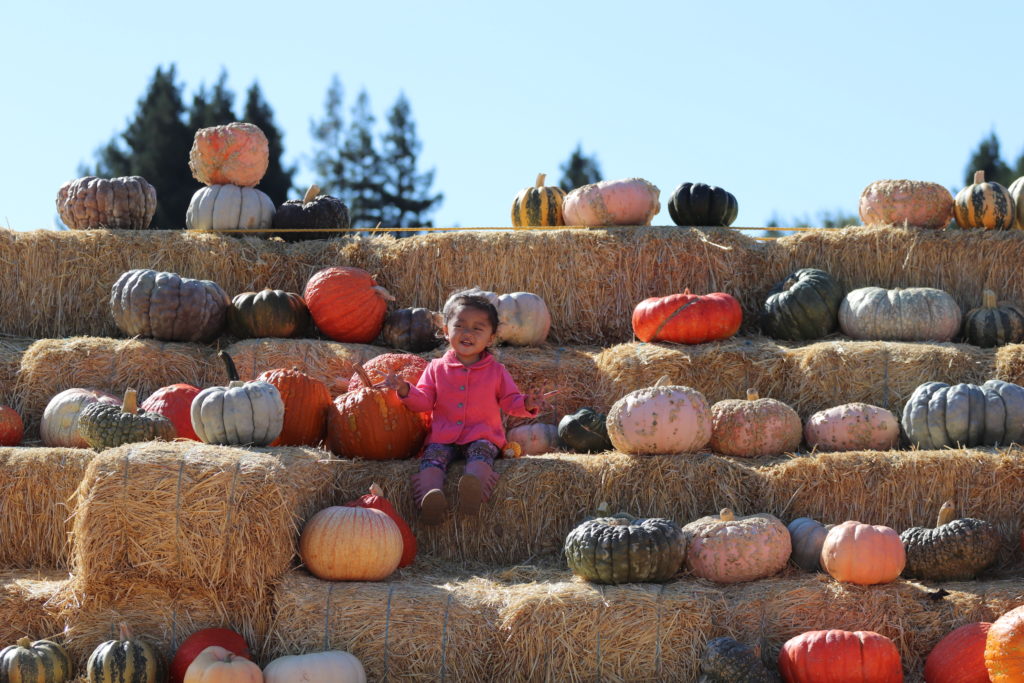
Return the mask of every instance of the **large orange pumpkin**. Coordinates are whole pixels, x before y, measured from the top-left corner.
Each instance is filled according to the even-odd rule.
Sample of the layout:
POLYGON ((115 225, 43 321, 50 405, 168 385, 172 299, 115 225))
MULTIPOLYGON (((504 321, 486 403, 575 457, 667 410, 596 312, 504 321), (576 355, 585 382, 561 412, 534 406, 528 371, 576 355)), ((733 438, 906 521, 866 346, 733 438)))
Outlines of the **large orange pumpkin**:
POLYGON ((205 185, 234 185, 244 187, 252 187, 258 184, 266 172, 269 164, 269 145, 267 137, 259 127, 250 123, 234 122, 226 125, 203 128, 196 131, 189 157, 189 165, 194 178, 205 185))
POLYGON ((285 408, 282 431, 271 446, 283 446, 302 445, 315 446, 323 441, 326 425, 327 412, 331 405, 331 395, 324 383, 302 372, 297 368, 268 370, 256 377, 257 381, 265 381, 276 387, 281 395, 285 408))
POLYGON ((191 404, 195 397, 200 393, 201 389, 189 384, 179 383, 160 388, 151 394, 140 406, 142 411, 161 415, 171 421, 174 426, 178 438, 199 441, 191 421, 191 404))
POLYGON ((991 626, 989 622, 974 622, 962 626, 952 631, 936 644, 927 657, 923 673, 926 683, 988 683, 990 679, 985 666, 984 655, 987 634, 991 626))
POLYGON ((1024 606, 1020 606, 1005 613, 992 623, 987 635, 984 653, 984 661, 990 680, 994 683, 1017 683, 1024 680, 1024 606))
POLYGON ((403 553, 403 540, 398 526, 386 513, 373 508, 332 506, 319 511, 305 525, 300 536, 299 551, 302 561, 310 572, 319 578, 327 580, 378 581, 387 578, 398 566, 403 553))
POLYGON ((742 310, 738 300, 726 293, 718 292, 704 295, 692 294, 688 288, 683 293, 649 298, 639 303, 633 311, 632 324, 635 335, 643 342, 664 341, 685 344, 696 344, 728 338, 737 332, 742 322, 742 310))
POLYGON ((378 285, 372 276, 364 270, 353 267, 330 267, 316 272, 306 284, 303 297, 316 325, 323 333, 334 341, 356 343, 370 343, 376 338, 382 329, 387 309, 387 302, 395 299, 386 289, 378 285))
POLYGON ((835 580, 861 585, 872 585, 894 581, 904 569, 906 561, 905 547, 896 531, 886 526, 863 524, 857 521, 847 521, 832 528, 827 534, 821 552, 821 565, 835 580))
POLYGON ((805 632, 787 641, 780 651, 778 662, 780 673, 786 683, 902 683, 903 679, 901 657, 891 639, 871 631, 820 630, 805 632))
MULTIPOLYGON (((428 367, 428 362, 419 356, 407 353, 387 353, 376 356, 361 365, 372 385, 382 381, 388 373, 394 373, 404 380, 414 385, 418 382, 423 372, 428 367)), ((368 386, 357 371, 350 379, 347 390, 354 391, 368 386)))

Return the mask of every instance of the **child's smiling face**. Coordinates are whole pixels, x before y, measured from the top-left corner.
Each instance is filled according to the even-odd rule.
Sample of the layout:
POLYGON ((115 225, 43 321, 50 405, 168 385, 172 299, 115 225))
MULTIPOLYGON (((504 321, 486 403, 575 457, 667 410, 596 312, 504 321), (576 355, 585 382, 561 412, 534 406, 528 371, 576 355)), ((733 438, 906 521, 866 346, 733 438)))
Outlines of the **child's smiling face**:
POLYGON ((445 323, 445 334, 451 347, 460 361, 468 364, 478 360, 483 351, 494 342, 496 331, 493 327, 489 315, 484 311, 474 308, 464 306, 459 308, 451 318, 445 323))

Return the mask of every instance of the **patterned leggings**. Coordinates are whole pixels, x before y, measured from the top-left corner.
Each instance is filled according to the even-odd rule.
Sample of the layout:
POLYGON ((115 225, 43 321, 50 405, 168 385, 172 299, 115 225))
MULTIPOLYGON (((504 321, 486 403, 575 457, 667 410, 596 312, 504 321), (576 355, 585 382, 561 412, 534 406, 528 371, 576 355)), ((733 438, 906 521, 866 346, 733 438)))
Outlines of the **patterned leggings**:
POLYGON ((500 454, 497 446, 489 441, 481 439, 467 444, 446 444, 432 443, 427 445, 420 456, 420 471, 429 467, 436 467, 446 472, 449 464, 463 454, 467 463, 475 461, 482 461, 493 467, 494 459, 500 454))

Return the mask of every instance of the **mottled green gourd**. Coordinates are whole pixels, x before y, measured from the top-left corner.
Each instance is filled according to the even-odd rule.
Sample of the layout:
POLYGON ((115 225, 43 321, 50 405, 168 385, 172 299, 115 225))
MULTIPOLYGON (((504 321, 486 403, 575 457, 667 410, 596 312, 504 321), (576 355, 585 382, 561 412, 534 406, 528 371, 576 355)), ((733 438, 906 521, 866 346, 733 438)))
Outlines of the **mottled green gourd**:
POLYGON ((766 668, 760 657, 759 648, 750 646, 729 637, 721 637, 710 640, 707 644, 700 660, 701 675, 697 683, 776 683, 780 678, 766 668))
POLYGON ((72 678, 73 668, 71 660, 65 649, 57 643, 47 640, 40 640, 33 642, 27 637, 22 637, 15 644, 0 649, 0 683, 61 683, 72 678))
POLYGON ((1000 536, 992 524, 983 520, 972 518, 955 518, 955 507, 950 500, 941 506, 935 528, 912 527, 906 530, 899 536, 906 549, 906 564, 903 574, 908 577, 939 581, 970 580, 997 560, 1000 544, 1000 536))
POLYGON ((177 435, 172 422, 164 416, 155 413, 141 412, 137 410, 137 395, 135 389, 128 389, 121 406, 98 402, 87 405, 82 411, 79 418, 79 431, 89 446, 97 450, 116 447, 123 444, 156 440, 172 441, 177 435))
POLYGON ((668 581, 678 572, 686 553, 686 542, 678 525, 670 520, 657 518, 639 519, 621 512, 609 517, 600 517, 583 522, 567 535, 564 551, 569 567, 575 574, 595 583, 612 584, 668 581))
POLYGON ((584 407, 571 414, 563 416, 558 425, 558 439, 569 449, 576 452, 601 452, 612 449, 612 445, 608 435, 606 423, 606 415, 588 407, 584 407))

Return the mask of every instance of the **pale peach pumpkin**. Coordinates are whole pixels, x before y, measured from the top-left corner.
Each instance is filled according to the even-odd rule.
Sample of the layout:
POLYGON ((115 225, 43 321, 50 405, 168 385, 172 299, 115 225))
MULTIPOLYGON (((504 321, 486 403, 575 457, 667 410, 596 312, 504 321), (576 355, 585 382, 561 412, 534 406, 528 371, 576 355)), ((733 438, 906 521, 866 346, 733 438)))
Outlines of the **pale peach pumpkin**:
POLYGON ((378 581, 387 578, 398 566, 402 557, 404 546, 400 528, 385 512, 371 508, 331 506, 318 512, 307 522, 300 535, 299 554, 307 569, 318 578, 337 581, 378 581))
POLYGON ((360 660, 349 652, 333 650, 299 655, 286 655, 271 661, 263 671, 265 683, 366 683, 367 679, 364 668, 360 660))
POLYGON ((666 378, 661 378, 655 386, 634 391, 616 401, 609 411, 606 422, 608 435, 615 449, 628 454, 673 454, 694 452, 706 447, 711 436, 711 417, 707 401, 700 392, 690 387, 666 385, 666 378))
POLYGON ((563 202, 563 216, 566 225, 582 225, 595 227, 621 225, 650 225, 653 218, 660 210, 660 191, 656 186, 641 178, 628 178, 619 180, 608 180, 582 186, 573 190, 567 194, 563 202))
POLYGON ((857 521, 847 521, 832 528, 827 535, 821 551, 821 565, 829 575, 839 581, 862 585, 871 585, 891 582, 898 578, 906 563, 905 547, 896 531, 886 526, 864 524, 857 521))
POLYGON ((893 413, 883 408, 863 403, 849 403, 820 411, 809 418, 804 427, 804 435, 809 447, 823 451, 888 450, 898 447, 900 432, 899 422, 893 413))
POLYGON ((937 183, 924 181, 904 180, 881 180, 870 183, 862 192, 859 204, 859 213, 864 225, 906 225, 932 229, 941 229, 946 227, 952 218, 954 202, 953 197, 949 190, 937 183))
POLYGON ((755 580, 776 574, 786 566, 791 553, 791 538, 786 526, 774 516, 768 513, 738 517, 728 507, 719 514, 699 519, 684 526, 682 532, 688 543, 685 565, 696 576, 720 583, 734 583, 755 580))
POLYGON ((233 185, 250 188, 258 184, 266 172, 269 164, 269 143, 263 131, 256 125, 249 123, 234 122, 226 125, 203 128, 196 131, 189 157, 189 166, 195 179, 206 185, 233 185))
POLYGON ((121 399, 115 395, 96 389, 72 388, 61 392, 51 398, 44 411, 40 427, 40 434, 44 445, 54 447, 88 448, 88 444, 79 432, 79 415, 86 406, 96 402, 114 405, 121 405, 121 399))
POLYGON ((257 664, 246 658, 240 657, 220 646, 210 646, 201 652, 191 663, 185 673, 183 683, 263 683, 263 672, 257 664))
POLYGON ((560 451, 557 425, 542 423, 520 425, 507 431, 507 441, 518 443, 521 449, 521 455, 538 455, 560 451))
POLYGON ((768 398, 760 398, 756 391, 748 389, 747 400, 723 400, 711 406, 712 430, 710 448, 715 452, 730 456, 751 457, 773 455, 795 451, 799 447, 803 434, 802 423, 797 413, 791 407, 780 401, 768 398))

